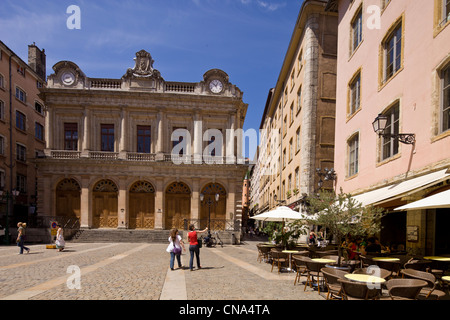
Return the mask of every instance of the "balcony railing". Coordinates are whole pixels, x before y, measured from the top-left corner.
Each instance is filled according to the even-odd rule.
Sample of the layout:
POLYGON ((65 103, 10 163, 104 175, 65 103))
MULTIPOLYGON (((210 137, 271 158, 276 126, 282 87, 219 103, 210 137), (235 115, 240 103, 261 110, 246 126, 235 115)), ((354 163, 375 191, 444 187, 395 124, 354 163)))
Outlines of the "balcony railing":
POLYGON ((117 152, 112 152, 90 151, 86 154, 79 151, 52 150, 48 157, 53 159, 64 160, 71 160, 86 159, 110 161, 114 160, 142 162, 170 162, 176 164, 205 164, 212 165, 217 164, 221 165, 232 164, 236 164, 236 160, 234 157, 216 156, 202 156, 199 158, 193 155, 184 155, 180 156, 176 154, 163 154, 159 156, 156 154, 128 152, 124 155, 117 152))

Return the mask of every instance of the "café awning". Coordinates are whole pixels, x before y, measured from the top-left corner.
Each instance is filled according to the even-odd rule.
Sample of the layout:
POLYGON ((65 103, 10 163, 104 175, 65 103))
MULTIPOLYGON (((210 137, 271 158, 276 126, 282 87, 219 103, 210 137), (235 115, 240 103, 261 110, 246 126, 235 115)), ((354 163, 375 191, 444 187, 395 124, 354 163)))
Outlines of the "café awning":
POLYGON ((450 208, 450 189, 431 196, 425 198, 400 207, 395 209, 394 211, 418 210, 429 209, 450 208))
POLYGON ((394 184, 389 186, 380 188, 369 192, 354 196, 353 198, 359 202, 364 206, 381 204, 381 203, 409 195, 434 185, 450 178, 450 170, 445 169, 442 170, 394 184))

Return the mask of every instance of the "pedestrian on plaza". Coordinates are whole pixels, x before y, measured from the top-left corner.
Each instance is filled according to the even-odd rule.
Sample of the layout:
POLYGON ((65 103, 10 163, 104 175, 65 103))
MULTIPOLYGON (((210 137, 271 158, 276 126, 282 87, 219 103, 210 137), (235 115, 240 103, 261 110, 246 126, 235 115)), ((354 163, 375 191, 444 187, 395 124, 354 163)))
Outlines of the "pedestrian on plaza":
POLYGON ((209 228, 205 228, 205 229, 201 231, 197 231, 196 232, 195 227, 192 223, 189 227, 190 232, 188 234, 188 238, 190 246, 189 245, 190 257, 190 261, 189 265, 190 271, 193 271, 193 267, 194 253, 196 257, 197 266, 200 270, 201 268, 200 260, 199 253, 200 255, 200 250, 197 235, 198 233, 202 233, 206 232, 209 228))
POLYGON ((315 244, 316 240, 316 235, 314 231, 311 231, 309 237, 309 245, 311 246, 315 244))
POLYGON ((179 268, 183 268, 181 261, 181 254, 184 249, 185 252, 185 249, 184 244, 180 235, 179 234, 178 229, 175 228, 171 230, 169 239, 168 239, 170 243, 166 250, 166 251, 170 253, 171 257, 170 262, 170 269, 174 271, 174 267, 175 257, 177 260, 179 268))
POLYGON ((59 251, 60 252, 64 250, 65 246, 65 242, 63 234, 63 230, 62 226, 58 224, 57 227, 58 228, 56 238, 55 244, 56 242, 56 247, 59 251))
POLYGON ((24 246, 25 237, 25 233, 26 223, 19 222, 17 225, 18 229, 18 233, 17 240, 16 239, 17 244, 20 248, 20 250, 19 254, 23 254, 23 250, 26 250, 28 254, 30 251, 30 249, 24 246))

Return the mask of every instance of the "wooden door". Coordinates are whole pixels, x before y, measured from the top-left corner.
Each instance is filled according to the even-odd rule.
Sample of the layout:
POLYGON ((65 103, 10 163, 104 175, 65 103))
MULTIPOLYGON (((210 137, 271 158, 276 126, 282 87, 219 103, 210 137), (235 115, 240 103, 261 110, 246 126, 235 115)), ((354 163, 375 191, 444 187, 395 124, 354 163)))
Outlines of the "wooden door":
POLYGON ((80 218, 80 208, 81 204, 80 193, 79 191, 58 191, 56 195, 56 216, 61 217, 76 218, 80 218))
POLYGON ((116 192, 100 192, 98 193, 94 193, 93 200, 93 217, 94 219, 93 224, 95 228, 118 228, 118 201, 116 192))
POLYGON ((154 229, 154 217, 155 197, 155 193, 130 193, 129 204, 129 210, 130 214, 129 221, 129 227, 132 229, 154 229))

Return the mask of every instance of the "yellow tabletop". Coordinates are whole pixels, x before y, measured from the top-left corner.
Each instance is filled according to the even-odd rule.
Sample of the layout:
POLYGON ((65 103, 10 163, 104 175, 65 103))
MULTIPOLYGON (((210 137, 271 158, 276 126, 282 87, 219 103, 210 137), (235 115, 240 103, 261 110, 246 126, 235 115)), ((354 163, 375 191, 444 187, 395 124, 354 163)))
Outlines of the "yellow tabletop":
POLYGON ((371 259, 374 261, 382 261, 393 262, 400 261, 400 259, 398 258, 382 257, 376 257, 371 259))
POLYGON ((386 282, 386 280, 382 278, 366 274, 346 274, 345 277, 346 278, 350 280, 359 282, 376 283, 382 283, 386 282))
POLYGON ((426 256, 428 257, 424 257, 424 259, 438 261, 450 262, 450 257, 446 257, 432 256, 426 256))
POLYGON ((443 279, 442 280, 450 282, 450 276, 445 276, 441 278, 443 279))
POLYGON ((336 263, 336 261, 334 260, 328 259, 318 258, 314 258, 316 259, 312 259, 312 261, 322 263, 336 263))
POLYGON ((285 253, 294 254, 294 253, 298 253, 301 251, 291 250, 284 250, 281 252, 285 253))

